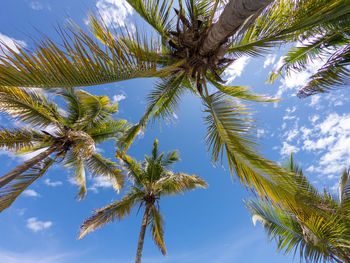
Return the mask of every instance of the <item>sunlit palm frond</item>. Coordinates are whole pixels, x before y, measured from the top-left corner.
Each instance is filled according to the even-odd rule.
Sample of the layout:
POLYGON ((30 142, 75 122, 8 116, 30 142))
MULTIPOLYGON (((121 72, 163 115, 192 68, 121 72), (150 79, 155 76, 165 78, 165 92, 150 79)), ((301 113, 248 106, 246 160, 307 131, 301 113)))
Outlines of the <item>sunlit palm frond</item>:
POLYGON ((142 192, 130 191, 124 197, 121 201, 117 201, 103 208, 94 211, 94 215, 85 220, 81 227, 80 226, 81 231, 78 237, 79 239, 83 238, 86 234, 95 230, 98 228, 103 226, 110 222, 121 219, 130 214, 133 207, 139 202, 142 197, 143 193, 142 192))
POLYGON ((62 45, 55 44, 54 41, 48 38, 40 42, 35 44, 35 50, 31 52, 21 47, 17 47, 18 53, 5 44, 4 47, 6 50, 5 54, 0 57, 0 85, 5 86, 36 87, 61 87, 65 88, 70 87, 87 86, 120 81, 133 78, 151 76, 155 71, 155 64, 132 57, 121 48, 123 47, 100 45, 91 37, 75 24, 70 21, 70 25, 57 30, 61 38, 62 45))
POLYGON ((61 118, 59 114, 57 109, 57 105, 50 101, 46 99, 44 95, 40 92, 35 90, 30 90, 21 88, 13 87, 0 87, 0 111, 6 112, 6 113, 15 118, 28 123, 35 127, 46 127, 53 124, 59 126, 61 118))
POLYGON ((79 191, 75 198, 77 198, 79 201, 84 199, 87 192, 86 181, 86 176, 84 162, 80 157, 79 155, 72 151, 70 151, 64 159, 64 163, 66 167, 71 169, 74 171, 73 175, 75 181, 79 187, 79 191))
POLYGON ((169 16, 172 8, 173 0, 166 0, 161 2, 157 0, 126 0, 142 18, 158 32, 165 41, 169 35, 170 26, 169 22, 169 16))
POLYGON ((90 30, 102 43, 110 48, 114 47, 121 50, 130 56, 134 59, 142 64, 143 62, 152 63, 156 63, 160 65, 167 66, 172 65, 173 59, 168 55, 162 54, 159 50, 160 43, 159 43, 158 39, 153 37, 148 34, 141 35, 140 31, 136 25, 134 30, 125 25, 125 32, 122 30, 118 30, 114 28, 109 28, 106 24, 102 17, 98 18, 91 14, 90 13, 89 20, 91 26, 90 30))
POLYGON ((0 148, 5 150, 16 151, 17 151, 24 148, 28 148, 34 146, 34 144, 43 139, 44 136, 40 133, 30 129, 24 128, 18 128, 8 129, 2 128, 0 131, 0 148))
POLYGON ((241 86, 229 86, 223 85, 214 80, 214 79, 210 78, 210 82, 220 91, 225 94, 229 95, 229 96, 249 101, 260 102, 275 102, 279 101, 279 99, 273 98, 271 98, 267 96, 255 94, 251 92, 249 87, 241 86))
POLYGON ((161 163, 162 166, 167 167, 170 165, 171 165, 179 161, 180 161, 180 159, 179 152, 177 151, 170 151, 172 152, 168 152, 165 156, 161 163))
MULTIPOLYGON (((288 187, 291 176, 288 172, 281 168, 276 164, 259 156, 256 152, 256 144, 254 135, 255 131, 251 119, 248 117, 249 113, 244 105, 238 104, 235 99, 229 98, 221 92, 217 92, 207 97, 204 103, 205 111, 208 115, 205 119, 207 126, 206 142, 212 153, 212 162, 217 163, 220 159, 222 163, 225 153, 231 174, 237 176, 242 184, 257 193, 263 198, 269 198, 277 201, 283 197, 278 195, 289 195, 288 187), (277 180, 282 185, 284 187, 277 187, 277 180)), ((285 197, 287 201, 293 201, 285 197)))
POLYGON ((146 176, 143 170, 142 163, 136 160, 122 152, 118 152, 117 151, 116 156, 120 162, 123 168, 127 173, 128 178, 132 181, 132 183, 138 186, 142 187, 146 176))
POLYGON ((87 160, 86 161, 86 166, 93 176, 99 176, 106 177, 112 184, 115 190, 119 191, 124 186, 125 182, 125 176, 119 168, 117 164, 113 162, 108 159, 103 158, 100 154, 94 154, 87 160))
POLYGON ((144 114, 138 123, 128 130, 124 136, 120 140, 120 146, 126 150, 128 149, 131 143, 137 135, 145 129, 147 124, 151 118, 155 119, 161 117, 167 120, 171 120, 174 118, 174 114, 182 97, 187 89, 187 88, 182 86, 181 83, 185 77, 183 73, 166 78, 164 78, 160 83, 156 83, 156 87, 147 97, 148 105, 144 114))
POLYGON ((62 96, 65 100, 65 109, 68 114, 67 115, 64 119, 66 125, 69 126, 76 126, 80 124, 79 120, 83 119, 86 114, 85 105, 83 105, 80 99, 79 92, 78 92, 73 88, 64 88, 59 89, 54 89, 52 90, 56 91, 57 95, 62 96))
POLYGON ((113 113, 117 112, 117 104, 111 105, 110 100, 107 96, 94 96, 84 91, 81 90, 77 92, 80 100, 81 105, 85 105, 84 106, 85 115, 80 119, 76 121, 80 129, 87 129, 91 128, 96 127, 107 118, 111 116, 113 113))
POLYGON ((306 97, 318 93, 323 93, 333 89, 340 86, 344 86, 350 84, 350 71, 349 67, 350 63, 350 45, 348 45, 338 51, 329 58, 325 65, 314 74, 310 78, 309 82, 302 89, 298 91, 298 97, 306 97))
POLYGON ((208 184, 202 179, 196 175, 190 175, 180 172, 178 173, 170 174, 165 177, 160 178, 159 180, 155 182, 155 190, 156 188, 158 192, 159 190, 160 195, 171 195, 180 194, 178 193, 184 194, 184 192, 192 190, 198 188, 204 188, 208 187, 208 184))
POLYGON ((109 120, 102 123, 100 123, 97 127, 87 130, 87 132, 95 142, 96 144, 101 143, 107 140, 111 139, 115 139, 120 136, 130 128, 131 126, 132 125, 128 124, 126 120, 109 120))
POLYGON ((149 218, 149 222, 151 234, 152 238, 164 256, 167 252, 164 242, 164 220, 162 215, 158 209, 153 205, 150 210, 149 218))
POLYGON ((17 176, 15 180, 0 189, 0 212, 9 207, 24 190, 28 187, 36 180, 42 176, 55 161, 56 160, 48 158, 41 163, 40 163, 35 166, 26 173, 21 175, 17 176))

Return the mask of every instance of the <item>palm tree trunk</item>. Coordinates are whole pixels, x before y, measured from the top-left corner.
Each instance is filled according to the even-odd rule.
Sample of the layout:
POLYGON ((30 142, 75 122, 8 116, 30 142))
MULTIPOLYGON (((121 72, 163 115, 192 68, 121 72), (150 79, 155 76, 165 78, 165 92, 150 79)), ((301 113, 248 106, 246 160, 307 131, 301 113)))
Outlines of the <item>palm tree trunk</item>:
POLYGON ((8 173, 1 177, 0 180, 0 188, 4 186, 13 180, 19 175, 26 171, 49 156, 51 154, 56 151, 59 151, 62 146, 52 145, 47 149, 39 154, 28 160, 19 165, 8 173))
POLYGON ((143 248, 145 233, 146 231, 148 218, 150 209, 152 204, 148 203, 147 202, 144 214, 143 219, 139 236, 138 245, 137 250, 135 263, 141 263, 142 250, 143 248))
POLYGON ((213 25, 210 29, 206 38, 201 48, 200 53, 203 55, 207 54, 217 49, 221 45, 226 42, 228 37, 234 34, 245 21, 250 17, 258 13, 262 10, 269 4, 274 0, 231 0, 225 7, 219 18, 218 22, 213 25))

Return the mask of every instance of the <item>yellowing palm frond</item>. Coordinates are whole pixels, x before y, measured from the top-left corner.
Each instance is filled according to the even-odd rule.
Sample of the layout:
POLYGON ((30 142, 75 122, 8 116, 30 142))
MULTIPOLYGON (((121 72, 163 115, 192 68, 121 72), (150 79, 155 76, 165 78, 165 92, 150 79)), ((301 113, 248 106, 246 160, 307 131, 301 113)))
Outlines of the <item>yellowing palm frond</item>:
POLYGON ((27 173, 17 176, 15 180, 14 180, 9 184, 0 189, 0 212, 9 207, 23 191, 35 181, 39 178, 44 175, 49 168, 56 160, 48 158, 41 163, 35 166, 27 173))
POLYGON ((88 233, 94 231, 96 229, 116 220, 119 220, 130 214, 133 207, 139 202, 142 197, 143 193, 131 191, 126 194, 122 200, 113 203, 103 208, 94 211, 94 215, 85 220, 81 227, 81 231, 78 238, 80 239, 84 237, 88 233))
POLYGON ((46 127, 49 125, 57 125, 59 128, 61 124, 60 122, 61 120, 58 113, 56 104, 47 100, 42 94, 34 90, 26 90, 22 88, 10 87, 0 87, 0 111, 6 112, 6 113, 15 118, 28 123, 35 127, 46 127))
POLYGON ((152 238, 164 256, 167 252, 164 241, 164 221, 163 217, 158 209, 153 205, 151 209, 150 208, 149 222, 151 234, 152 238))
POLYGON ((4 128, 0 130, 0 148, 6 150, 16 151, 20 150, 24 148, 31 148, 37 142, 43 139, 44 136, 38 132, 35 131, 30 129, 23 128, 5 129, 4 128))

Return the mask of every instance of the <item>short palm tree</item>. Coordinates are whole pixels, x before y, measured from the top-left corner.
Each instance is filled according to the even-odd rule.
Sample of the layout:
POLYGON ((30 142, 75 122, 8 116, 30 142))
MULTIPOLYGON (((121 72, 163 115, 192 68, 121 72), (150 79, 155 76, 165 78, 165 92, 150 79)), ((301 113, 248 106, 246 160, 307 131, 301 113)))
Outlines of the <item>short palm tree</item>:
POLYGON ((330 195, 326 190, 321 194, 311 185, 303 174, 301 169, 293 163, 292 157, 289 162, 289 166, 295 171, 297 184, 299 191, 296 192, 297 204, 293 209, 289 209, 273 206, 267 202, 257 201, 250 201, 248 205, 253 214, 253 219, 254 225, 258 219, 262 223, 270 238, 276 240, 278 245, 278 250, 283 250, 287 254, 293 251, 296 253, 299 249, 300 258, 308 262, 350 262, 350 194, 349 170, 344 170, 339 185, 339 201, 330 195))
MULTIPOLYGON (((282 193, 276 193, 276 180, 284 180, 288 175, 276 164, 262 157, 256 150, 256 130, 250 117, 248 109, 239 99, 262 102, 275 101, 268 98, 250 93, 247 87, 224 85, 223 76, 226 68, 235 60, 241 56, 256 56, 262 54, 272 47, 281 45, 284 40, 295 39, 295 33, 302 28, 312 26, 317 19, 328 20, 327 14, 320 7, 311 5, 304 10, 302 5, 298 5, 299 1, 289 0, 278 1, 266 0, 253 1, 249 0, 186 0, 185 5, 179 0, 173 18, 171 15, 173 0, 126 0, 134 9, 154 30, 155 35, 149 34, 142 36, 139 31, 111 29, 94 16, 90 16, 90 28, 94 38, 71 22, 69 26, 59 29, 64 44, 59 46, 49 39, 43 40, 32 53, 18 46, 19 54, 7 47, 8 51, 0 60, 0 85, 28 87, 63 87, 86 86, 144 77, 155 77, 159 78, 148 98, 149 102, 145 113, 138 123, 125 136, 121 145, 126 150, 138 133, 146 127, 151 118, 171 118, 184 94, 189 93, 199 98, 204 107, 205 121, 207 128, 206 142, 212 154, 212 161, 216 163, 221 161, 226 157, 231 174, 237 176, 243 185, 256 191, 261 196, 278 200, 282 193), (216 23, 214 21, 217 14, 218 5, 225 5, 216 23), (299 10, 306 11, 297 19, 293 18, 299 10), (102 43, 97 43, 95 38, 99 39, 102 43), (210 84, 213 91, 208 88, 210 84)), ((343 5, 341 10, 350 10, 350 5, 343 5)), ((340 0, 331 0, 332 5, 337 4, 340 0)))
POLYGON ((135 263, 140 263, 145 234, 147 226, 150 226, 152 238, 163 254, 166 254, 166 250, 163 237, 164 232, 163 227, 164 221, 159 209, 159 201, 162 197, 181 193, 198 188, 207 188, 207 183, 196 175, 190 175, 180 172, 175 173, 169 170, 169 166, 179 161, 179 156, 177 151, 172 151, 165 154, 158 151, 158 140, 155 140, 153 145, 152 154, 149 156, 145 155, 145 160, 140 162, 121 152, 116 153, 126 172, 128 177, 132 183, 128 191, 120 201, 116 201, 105 207, 94 211, 95 214, 86 220, 81 227, 79 238, 81 238, 90 232, 113 221, 122 219, 131 213, 132 209, 137 206, 145 208, 140 231, 138 243, 135 263))
POLYGON ((64 165, 73 169, 76 180, 80 187, 77 197, 84 198, 86 192, 85 177, 85 167, 95 176, 106 176, 113 182, 115 189, 120 189, 124 182, 124 177, 121 171, 115 163, 95 152, 95 145, 117 137, 128 128, 126 121, 113 119, 111 115, 117 112, 117 104, 110 104, 109 98, 105 96, 94 96, 84 91, 71 89, 58 90, 58 94, 64 99, 65 107, 60 109, 55 102, 50 100, 40 91, 31 89, 0 87, 0 111, 5 112, 15 119, 23 123, 21 128, 0 128, 0 149, 21 153, 36 153, 38 149, 42 151, 18 166, 0 178, 0 211, 10 206, 14 201, 26 188, 43 175, 56 160, 63 160, 64 165))
MULTIPOLYGON (((304 28, 300 33, 299 40, 301 43, 296 47, 291 48, 285 56, 281 65, 270 77, 270 81, 273 81, 278 75, 283 73, 288 74, 292 71, 304 71, 311 62, 318 63, 321 58, 325 62, 309 79, 308 83, 304 87, 298 91, 298 96, 302 98, 319 93, 324 93, 337 87, 350 84, 350 72, 349 68, 350 62, 350 11, 346 9, 342 10, 338 8, 350 4, 350 1, 346 0, 337 1, 333 4, 326 0, 311 1, 300 0, 306 9, 311 5, 320 7, 329 18, 326 22, 321 19, 313 26, 304 28)), ((300 16, 305 14, 301 12, 300 16)))

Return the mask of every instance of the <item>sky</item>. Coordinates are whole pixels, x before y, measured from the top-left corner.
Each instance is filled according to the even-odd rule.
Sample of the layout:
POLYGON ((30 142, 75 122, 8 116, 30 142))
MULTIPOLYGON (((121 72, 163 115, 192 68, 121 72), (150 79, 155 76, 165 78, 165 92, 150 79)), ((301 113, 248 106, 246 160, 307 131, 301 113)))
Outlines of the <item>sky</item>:
MULTIPOLYGON (((160 201, 161 211, 165 218, 165 239, 168 255, 162 256, 147 233, 143 253, 143 262, 225 263, 244 262, 299 262, 298 257, 288 256, 276 252, 275 242, 269 242, 261 226, 253 226, 250 214, 242 201, 253 197, 237 181, 231 178, 226 165, 212 165, 204 140, 205 132, 203 107, 198 99, 191 96, 185 96, 174 118, 174 123, 169 122, 156 123, 138 136, 128 153, 139 161, 151 150, 154 139, 158 138, 161 151, 179 150, 182 160, 172 169, 201 176, 210 184, 209 188, 192 191, 183 195, 166 198, 160 201)), ((44 177, 37 181, 17 199, 11 207, 0 214, 0 263, 20 263, 123 262, 134 262, 142 213, 133 212, 130 217, 97 230, 78 240, 79 227, 92 211, 120 198, 107 181, 94 178, 88 180, 88 193, 84 201, 79 202, 73 198, 79 192, 71 177, 71 172, 64 169, 57 163, 44 177)), ((287 47, 282 47, 261 58, 240 58, 228 69, 225 78, 233 85, 249 85, 254 92, 283 99, 278 103, 260 104, 251 104, 258 127, 260 151, 266 158, 282 163, 292 151, 310 180, 320 189, 326 187, 336 195, 340 171, 350 163, 350 116, 349 105, 350 91, 346 88, 300 100, 294 94, 306 82, 308 77, 321 66, 321 61, 316 62, 303 72, 277 79, 274 84, 265 84, 269 75, 279 64, 287 47)), ((99 12, 111 25, 126 24, 148 29, 127 4, 120 0, 57 0, 13 0, 0 2, 0 40, 12 46, 14 42, 30 49, 33 45, 33 41, 43 35, 56 39, 55 26, 63 24, 69 16, 78 24, 85 28, 88 11, 99 12)), ((92 94, 109 96, 113 101, 119 101, 119 112, 117 117, 136 123, 146 107, 146 97, 155 80, 149 79, 140 79, 86 88, 92 94)), ((4 174, 28 158, 2 151, 0 155, 0 163, 4 174)), ((97 150, 106 157, 114 158, 114 144, 109 142, 98 146, 97 150)), ((14 123, 4 115, 0 115, 1 127, 9 126, 14 123)))

